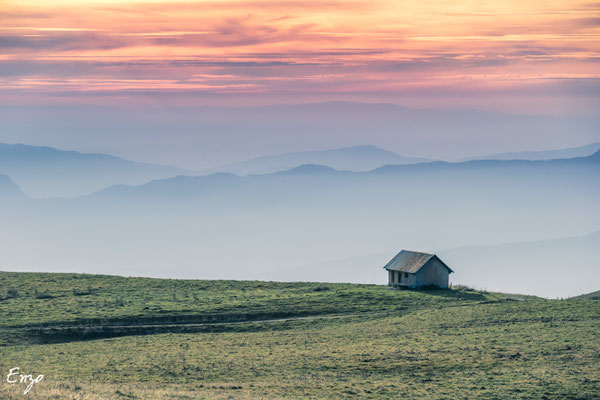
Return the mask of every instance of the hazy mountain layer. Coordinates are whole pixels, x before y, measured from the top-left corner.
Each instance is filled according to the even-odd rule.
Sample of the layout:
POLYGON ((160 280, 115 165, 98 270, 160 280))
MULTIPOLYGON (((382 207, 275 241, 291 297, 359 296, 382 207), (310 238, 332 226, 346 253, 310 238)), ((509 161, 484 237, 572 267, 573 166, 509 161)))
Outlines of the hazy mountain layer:
POLYGON ((0 143, 0 172, 10 176, 29 195, 33 197, 43 197, 62 196, 67 197, 90 193, 101 189, 107 186, 120 183, 129 184, 141 184, 150 180, 175 176, 187 172, 173 167, 134 162, 113 156, 101 154, 86 154, 73 151, 63 151, 48 147, 31 146, 19 144, 6 144, 0 143))
POLYGON ((229 172, 240 175, 271 173, 294 168, 304 164, 314 164, 326 166, 339 170, 358 171, 368 171, 387 164, 409 164, 430 161, 424 158, 402 156, 387 150, 381 149, 375 146, 357 146, 347 148, 319 151, 298 152, 262 157, 242 162, 226 165, 212 169, 206 172, 229 172))
POLYGON ((392 104, 373 104, 349 102, 326 102, 322 103, 248 107, 169 107, 164 105, 142 108, 135 104, 130 107, 64 106, 0 106, 0 142, 40 143, 59 148, 66 147, 77 150, 95 148, 127 158, 197 170, 202 170, 264 155, 371 144, 401 154, 422 156, 433 159, 456 159, 478 155, 511 151, 515 149, 564 148, 600 141, 600 118, 596 115, 519 115, 463 109, 411 109, 392 104))
POLYGON ((507 153, 493 154, 482 156, 468 158, 465 160, 485 159, 508 160, 515 160, 519 159, 524 160, 541 160, 560 159, 580 157, 585 157, 591 155, 600 150, 600 141, 583 146, 555 150, 539 151, 513 152, 507 153))
POLYGON ((26 198, 25 194, 21 190, 7 175, 0 174, 0 201, 15 200, 15 199, 20 200, 26 198))
MULTIPOLYGON (((381 264, 402 248, 425 251, 502 243, 525 242, 587 234, 600 228, 598 173, 600 169, 600 152, 590 157, 545 161, 473 161, 461 163, 438 162, 384 167, 368 172, 343 172, 321 166, 307 165, 279 173, 242 177, 226 174, 158 180, 139 186, 114 186, 91 195, 73 199, 33 201, 32 205, 20 202, 8 212, 6 207, 0 208, 2 266, 33 270, 95 272, 161 277, 242 279, 271 271, 286 270, 332 260, 352 259, 367 254, 387 254, 369 265, 369 279, 386 279, 381 264)), ((509 269, 510 278, 490 280, 476 272, 459 275, 469 269, 467 261, 450 259, 458 265, 455 283, 464 283, 506 291, 528 282, 520 291, 527 293, 539 292, 535 282, 511 279, 518 272, 509 269)), ((544 295, 576 294, 561 288, 565 278, 558 272, 545 273, 545 266, 517 259, 513 268, 544 276, 552 281, 538 280, 551 291, 544 295)), ((594 264, 580 262, 576 267, 589 276, 597 269, 594 264)), ((338 273, 338 281, 354 281, 350 269, 338 273)), ((489 263, 489 274, 503 270, 498 265, 489 263)), ((305 280, 318 280, 317 275, 307 274, 305 280)))

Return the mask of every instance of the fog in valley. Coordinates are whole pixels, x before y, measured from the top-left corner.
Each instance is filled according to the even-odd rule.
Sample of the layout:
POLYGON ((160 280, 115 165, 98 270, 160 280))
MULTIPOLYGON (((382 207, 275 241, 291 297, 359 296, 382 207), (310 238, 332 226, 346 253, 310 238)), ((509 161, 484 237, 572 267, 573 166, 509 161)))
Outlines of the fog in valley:
POLYGON ((339 171, 323 165, 302 165, 280 172, 242 176, 227 173, 159 179, 138 186, 119 184, 92 193, 72 197, 32 198, 19 189, 18 181, 4 174, 0 182, 1 201, 0 255, 3 270, 26 271, 76 272, 191 279, 246 279, 373 283, 384 284, 387 276, 382 268, 401 248, 437 253, 454 269, 451 282, 496 291, 525 293, 549 297, 565 297, 596 290, 600 281, 600 266, 594 256, 599 244, 600 215, 598 211, 600 152, 590 156, 542 161, 516 160, 498 161, 434 162, 385 166, 363 172, 339 171))

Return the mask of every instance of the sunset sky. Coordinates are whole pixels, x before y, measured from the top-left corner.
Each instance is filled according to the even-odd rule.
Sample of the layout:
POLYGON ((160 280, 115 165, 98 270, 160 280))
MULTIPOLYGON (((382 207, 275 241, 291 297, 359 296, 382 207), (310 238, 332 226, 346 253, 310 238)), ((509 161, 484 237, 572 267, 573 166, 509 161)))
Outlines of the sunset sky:
POLYGON ((600 108, 600 3, 573 0, 431 1, 332 0, 322 1, 156 1, 66 0, 24 1, 2 0, 0 4, 0 100, 3 105, 85 104, 104 105, 205 105, 236 106, 340 100, 366 102, 389 102, 410 107, 465 107, 509 112, 553 114, 597 113, 600 108))

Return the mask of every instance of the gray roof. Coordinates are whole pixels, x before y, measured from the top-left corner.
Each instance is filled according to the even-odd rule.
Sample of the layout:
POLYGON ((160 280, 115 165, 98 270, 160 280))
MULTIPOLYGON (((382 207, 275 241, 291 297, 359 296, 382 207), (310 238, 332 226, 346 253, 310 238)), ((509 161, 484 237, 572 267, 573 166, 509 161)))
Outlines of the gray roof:
POLYGON ((384 267, 383 269, 411 273, 417 273, 427 262, 433 258, 435 258, 441 262, 450 272, 455 272, 447 266, 441 259, 434 254, 425 253, 403 250, 402 250, 389 262, 384 267))

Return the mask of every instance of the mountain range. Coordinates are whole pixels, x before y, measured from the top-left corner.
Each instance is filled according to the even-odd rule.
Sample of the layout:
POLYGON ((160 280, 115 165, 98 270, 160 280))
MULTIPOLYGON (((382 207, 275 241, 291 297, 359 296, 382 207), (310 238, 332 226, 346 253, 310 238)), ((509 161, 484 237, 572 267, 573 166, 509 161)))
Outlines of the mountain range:
POLYGON ((240 175, 273 173, 279 171, 291 169, 306 164, 313 164, 327 166, 337 170, 358 171, 369 171, 387 164, 411 164, 432 161, 425 158, 403 156, 374 146, 356 146, 352 147, 318 151, 296 152, 261 157, 242 162, 222 166, 204 171, 208 173, 221 172, 228 172, 240 175))
POLYGON ((591 155, 600 150, 600 142, 596 142, 587 145, 576 147, 561 149, 541 151, 536 151, 514 152, 494 154, 465 158, 464 161, 469 160, 481 160, 485 159, 496 160, 513 160, 517 159, 526 160, 541 160, 562 159, 580 157, 585 157, 591 155))
POLYGON ((32 197, 70 197, 90 193, 118 183, 129 184, 139 184, 147 182, 153 179, 165 178, 183 174, 190 174, 191 172, 173 167, 135 162, 117 157, 104 154, 93 154, 59 150, 49 147, 32 146, 20 144, 8 144, 0 143, 0 173, 10 176, 21 188, 27 194, 32 197))
MULTIPOLYGON (((387 165, 368 171, 341 171, 322 165, 304 165, 274 173, 240 176, 229 173, 157 179, 137 185, 113 185, 90 194, 69 198, 39 199, 27 201, 14 182, 6 177, 0 179, 0 238, 1 267, 21 266, 40 271, 67 271, 178 278, 248 279, 251 275, 311 266, 304 271, 301 279, 318 280, 325 275, 341 281, 353 281, 353 265, 369 265, 368 279, 382 279, 381 263, 401 249, 437 251, 457 268, 454 282, 505 291, 529 285, 530 290, 519 290, 525 293, 542 293, 541 285, 564 295, 577 294, 562 284, 566 281, 558 268, 529 255, 517 258, 484 255, 486 251, 464 250, 469 254, 479 254, 481 258, 471 258, 444 250, 504 243, 530 243, 555 237, 569 237, 599 230, 600 218, 598 211, 600 156, 599 151, 590 156, 555 160, 477 160, 454 163, 439 161, 402 165, 387 165), (351 261, 366 254, 386 254, 367 264, 351 261), (333 265, 328 260, 346 260, 333 265), (482 271, 472 269, 481 264, 482 271)), ((575 276, 593 276, 596 266, 579 258, 574 269, 582 268, 575 276)))
POLYGON ((227 195, 231 195, 232 191, 239 190, 247 194, 254 193, 263 198, 269 193, 277 192, 285 196, 291 193, 304 192, 309 195, 314 195, 314 191, 305 191, 299 183, 311 185, 330 192, 350 185, 356 189, 355 197, 361 195, 359 185, 364 185, 365 189, 371 184, 379 185, 390 183, 390 179, 395 180, 395 184, 428 185, 435 183, 443 187, 447 186, 456 187, 466 184, 474 184, 480 181, 495 186, 527 180, 536 181, 539 186, 546 185, 551 177, 557 178, 565 174, 572 176, 573 180, 591 178, 600 170, 600 151, 589 156, 566 159, 544 160, 475 160, 455 163, 439 161, 404 165, 387 165, 365 172, 340 171, 325 165, 305 164, 285 171, 241 177, 230 173, 218 173, 200 176, 180 176, 154 181, 138 186, 118 185, 107 188, 91 195, 90 197, 124 196, 147 197, 155 196, 167 198, 202 196, 222 192, 227 195))
MULTIPOLYGON (((188 171, 169 166, 136 162, 105 154, 89 154, 44 147, 15 144, 0 144, 0 173, 8 176, 26 193, 33 198, 54 197, 73 197, 94 192, 116 184, 131 185, 138 185, 153 181, 182 175, 187 176, 201 176, 221 172, 232 173, 238 175, 263 175, 292 169, 306 164, 319 165, 341 171, 366 172, 389 165, 424 164, 405 171, 416 171, 440 168, 440 164, 432 163, 429 159, 414 157, 407 157, 373 146, 361 146, 319 151, 298 152, 267 156, 214 168, 203 172, 188 171)), ((552 156, 559 158, 569 158, 574 155, 589 155, 600 143, 594 143, 587 146, 546 152, 509 153, 489 156, 489 159, 545 159, 552 156)), ((466 164, 454 163, 443 168, 455 168, 466 164)), ((482 160, 480 156, 471 160, 482 160)))
POLYGON ((596 115, 523 115, 467 109, 410 109, 398 105, 333 101, 307 104, 235 107, 202 106, 174 107, 163 105, 141 109, 134 104, 129 107, 102 107, 82 104, 76 107, 23 105, 0 105, 0 142, 43 143, 52 147, 84 150, 92 148, 131 159, 176 166, 195 171, 203 171, 221 165, 268 155, 299 151, 339 148, 367 144, 409 156, 417 155, 432 159, 457 160, 467 157, 525 149, 569 147, 573 144, 599 142, 600 117, 596 115))
POLYGON ((19 187, 19 186, 14 183, 11 178, 5 175, 0 174, 0 200, 13 200, 17 199, 21 200, 27 197, 25 195, 19 187))

